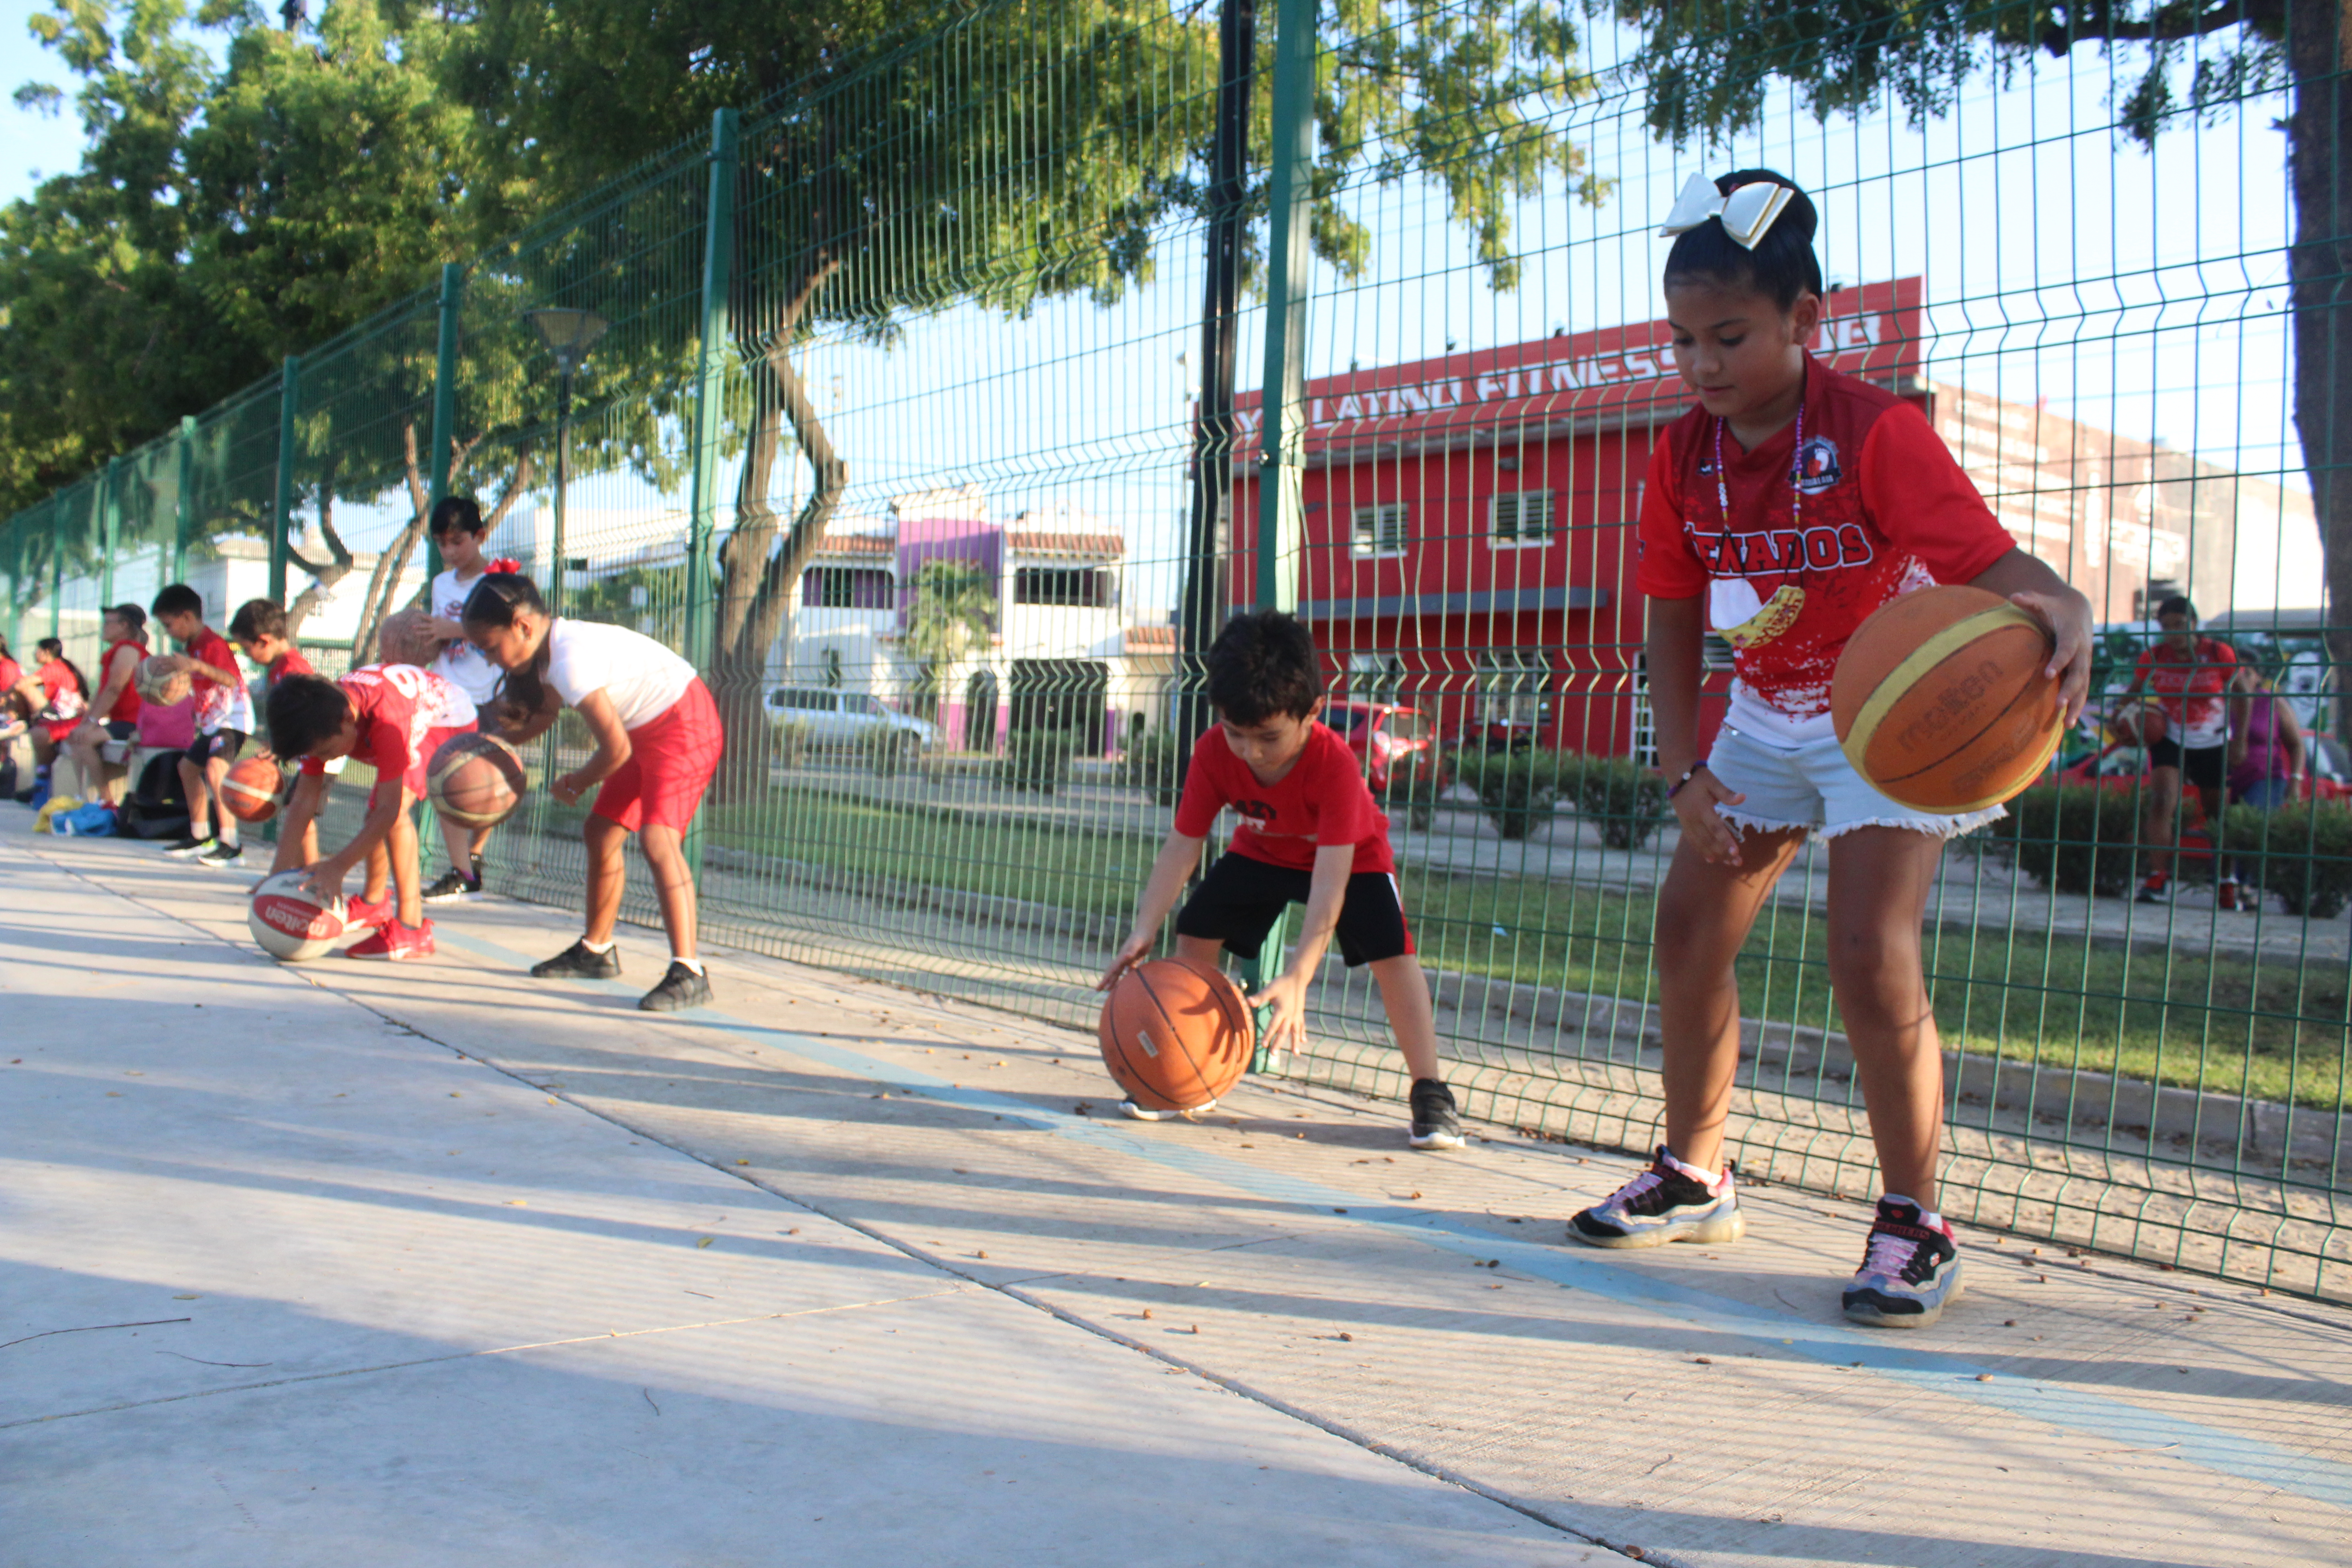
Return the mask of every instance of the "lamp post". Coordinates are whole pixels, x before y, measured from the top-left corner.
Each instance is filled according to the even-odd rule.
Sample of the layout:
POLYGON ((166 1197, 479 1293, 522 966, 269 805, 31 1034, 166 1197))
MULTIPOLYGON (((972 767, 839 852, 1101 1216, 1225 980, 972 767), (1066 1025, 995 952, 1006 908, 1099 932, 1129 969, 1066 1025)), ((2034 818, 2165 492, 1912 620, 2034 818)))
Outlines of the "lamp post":
POLYGON ((568 433, 573 378, 594 343, 609 330, 609 321, 593 310, 541 307, 522 313, 555 360, 559 374, 559 392, 555 486, 553 498, 552 568, 547 597, 551 611, 561 614, 565 564, 565 498, 568 477, 568 433))

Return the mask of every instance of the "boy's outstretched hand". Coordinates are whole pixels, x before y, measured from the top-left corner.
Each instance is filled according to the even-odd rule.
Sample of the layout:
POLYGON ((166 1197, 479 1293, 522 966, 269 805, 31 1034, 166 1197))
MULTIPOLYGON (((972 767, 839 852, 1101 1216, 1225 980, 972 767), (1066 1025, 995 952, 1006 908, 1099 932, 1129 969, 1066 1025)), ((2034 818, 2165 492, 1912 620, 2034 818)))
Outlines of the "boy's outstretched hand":
POLYGON ((1145 961, 1150 955, 1156 940, 1156 931, 1131 934, 1114 955, 1108 966, 1095 986, 1096 990, 1105 992, 1110 990, 1128 969, 1145 961))
POLYGON ((1261 1033, 1258 1047, 1268 1051, 1297 1050, 1305 1047, 1304 1002, 1305 978, 1287 971, 1245 1000, 1253 1012, 1270 1007, 1273 1015, 1261 1033))

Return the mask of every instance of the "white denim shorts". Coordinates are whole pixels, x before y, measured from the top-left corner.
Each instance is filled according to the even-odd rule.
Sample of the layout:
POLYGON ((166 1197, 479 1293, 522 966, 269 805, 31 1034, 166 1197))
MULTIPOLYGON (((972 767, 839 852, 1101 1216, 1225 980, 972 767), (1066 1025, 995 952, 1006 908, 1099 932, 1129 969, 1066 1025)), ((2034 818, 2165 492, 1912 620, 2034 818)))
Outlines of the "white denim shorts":
POLYGON ((1907 828, 1948 840, 2006 816, 2002 806, 1954 816, 1930 813, 1902 805, 1884 795, 1857 773, 1833 735, 1791 746, 1764 742, 1725 724, 1707 760, 1708 770, 1720 783, 1747 797, 1737 805, 1717 805, 1718 813, 1739 827, 1772 831, 1797 828, 1817 831, 1825 840, 1867 826, 1907 828))

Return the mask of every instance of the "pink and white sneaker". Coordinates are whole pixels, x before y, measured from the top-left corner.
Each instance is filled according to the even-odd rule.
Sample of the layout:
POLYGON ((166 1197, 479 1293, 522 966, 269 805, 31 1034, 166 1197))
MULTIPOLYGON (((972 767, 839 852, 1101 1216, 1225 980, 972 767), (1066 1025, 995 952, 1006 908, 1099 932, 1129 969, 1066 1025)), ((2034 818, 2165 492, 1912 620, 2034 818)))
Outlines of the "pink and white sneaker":
POLYGON ((362 896, 354 896, 345 902, 345 920, 347 928, 356 930, 379 930, 394 921, 397 908, 393 894, 388 890, 383 899, 371 902, 362 896))

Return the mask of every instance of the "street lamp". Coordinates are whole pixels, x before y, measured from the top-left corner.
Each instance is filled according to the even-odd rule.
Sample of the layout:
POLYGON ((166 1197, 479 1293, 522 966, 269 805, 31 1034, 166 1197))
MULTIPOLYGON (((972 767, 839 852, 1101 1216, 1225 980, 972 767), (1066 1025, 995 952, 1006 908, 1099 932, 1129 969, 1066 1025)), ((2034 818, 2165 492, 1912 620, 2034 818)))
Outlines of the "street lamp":
POLYGON ((609 330, 609 321, 594 311, 562 308, 541 308, 524 311, 524 316, 554 358, 559 374, 559 399, 552 538, 553 563, 549 593, 551 610, 561 613, 565 563, 565 496, 568 479, 568 432, 573 378, 593 346, 609 330))

